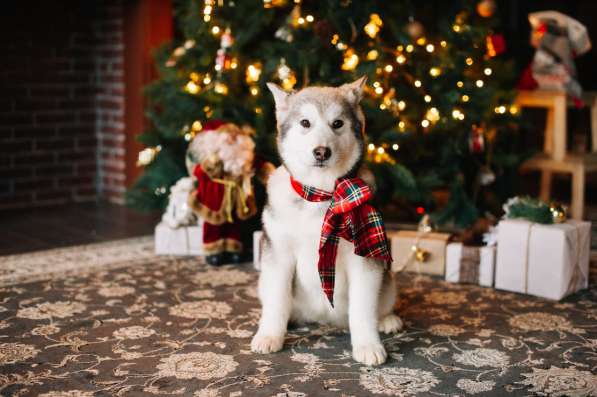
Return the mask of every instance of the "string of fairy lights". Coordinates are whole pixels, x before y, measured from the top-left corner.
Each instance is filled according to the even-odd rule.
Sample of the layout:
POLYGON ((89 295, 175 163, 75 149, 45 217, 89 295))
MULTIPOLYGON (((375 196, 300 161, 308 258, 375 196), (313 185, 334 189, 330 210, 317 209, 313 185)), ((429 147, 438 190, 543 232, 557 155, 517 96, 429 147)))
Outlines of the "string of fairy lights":
MULTIPOLYGON (((425 52, 431 56, 441 51, 449 51, 449 43, 445 39, 434 42, 428 40, 419 22, 411 20, 409 29, 414 31, 411 43, 398 45, 393 48, 381 48, 377 40, 377 45, 362 54, 343 40, 338 33, 331 34, 330 42, 342 55, 341 71, 353 72, 362 61, 377 61, 383 57, 388 60, 382 65, 376 68, 376 78, 371 81, 365 89, 366 94, 377 101, 381 110, 392 112, 397 120, 396 128, 400 133, 420 127, 426 132, 442 119, 442 114, 424 85, 424 78, 412 76, 406 72, 403 66, 408 64, 416 52, 425 52), (403 72, 403 77, 420 93, 424 103, 430 105, 422 112, 417 126, 399 116, 408 106, 406 100, 398 97, 396 88, 391 86, 390 75, 398 69, 403 72)), ((261 61, 255 59, 242 67, 237 57, 229 52, 234 40, 230 27, 224 28, 215 23, 213 15, 218 6, 223 6, 223 0, 204 0, 202 12, 204 22, 212 24, 209 30, 213 36, 220 39, 220 48, 217 52, 212 72, 191 72, 183 89, 190 95, 198 95, 209 89, 219 95, 229 95, 230 89, 222 77, 224 73, 244 68, 244 80, 252 97, 260 95, 259 81, 264 77, 264 67, 261 61)), ((457 81, 455 86, 462 91, 457 101, 464 105, 456 104, 446 116, 457 123, 466 120, 465 104, 471 100, 471 89, 483 89, 493 73, 492 67, 482 65, 482 76, 465 85, 465 78, 457 81)), ((289 16, 287 26, 282 26, 276 33, 276 37, 292 42, 292 33, 290 29, 306 29, 315 23, 315 18, 312 14, 303 15, 301 8, 301 0, 293 0, 294 4, 289 16)), ((283 57, 271 77, 280 83, 283 89, 291 91, 297 83, 296 73, 283 57)), ((387 162, 391 163, 395 161, 388 151, 397 151, 401 148, 398 143, 384 143, 377 145, 371 142, 367 148, 371 159, 376 162, 387 162)), ((371 41, 375 41, 385 24, 379 14, 373 13, 361 30, 371 41)), ((182 56, 197 44, 193 40, 187 40, 183 45, 175 49, 166 63, 166 67, 174 67, 182 56)), ((144 149, 139 155, 138 165, 142 166, 151 163, 162 148, 156 147, 144 149)), ((190 125, 186 125, 180 130, 185 140, 190 141, 202 128, 202 121, 196 120, 190 125)), ((515 104, 500 104, 494 108, 495 115, 516 114, 520 111, 515 104)), ((466 32, 468 27, 462 16, 458 14, 451 29, 456 33, 466 32)), ((445 72, 441 65, 433 65, 427 71, 431 81, 441 77, 445 72)), ((264 9, 286 6, 288 0, 263 0, 264 9)), ((488 36, 486 56, 489 59, 497 55, 497 50, 488 36)), ((483 61, 468 57, 464 61, 468 69, 483 61)), ((208 119, 213 111, 207 105, 203 110, 208 119)), ((261 113, 261 107, 255 106, 254 110, 257 114, 261 113)), ((490 2, 494 0, 481 0, 481 2, 490 2)))

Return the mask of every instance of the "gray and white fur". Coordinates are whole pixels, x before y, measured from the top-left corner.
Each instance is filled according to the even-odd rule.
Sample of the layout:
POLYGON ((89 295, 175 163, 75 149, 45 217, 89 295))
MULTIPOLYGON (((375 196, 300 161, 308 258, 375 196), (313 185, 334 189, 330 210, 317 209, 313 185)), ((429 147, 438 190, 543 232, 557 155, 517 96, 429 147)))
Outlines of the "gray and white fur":
POLYGON ((273 172, 268 181, 268 203, 263 214, 264 241, 262 245, 261 272, 259 282, 259 296, 263 308, 258 330, 251 342, 251 350, 258 353, 270 353, 282 350, 288 322, 319 322, 350 329, 353 359, 367 365, 377 365, 385 362, 387 355, 378 332, 392 333, 400 329, 403 322, 393 312, 396 296, 396 287, 393 279, 381 262, 374 259, 357 256, 352 243, 341 239, 338 247, 333 308, 323 293, 317 268, 319 241, 324 215, 330 202, 309 202, 298 196, 291 186, 289 179, 290 175, 303 184, 332 192, 337 178, 349 175, 358 175, 370 183, 370 175, 363 174, 360 169, 364 154, 364 115, 359 104, 365 82, 364 77, 354 82, 337 87, 307 87, 295 93, 287 93, 273 83, 267 84, 275 99, 278 132, 277 145, 283 164, 273 172))

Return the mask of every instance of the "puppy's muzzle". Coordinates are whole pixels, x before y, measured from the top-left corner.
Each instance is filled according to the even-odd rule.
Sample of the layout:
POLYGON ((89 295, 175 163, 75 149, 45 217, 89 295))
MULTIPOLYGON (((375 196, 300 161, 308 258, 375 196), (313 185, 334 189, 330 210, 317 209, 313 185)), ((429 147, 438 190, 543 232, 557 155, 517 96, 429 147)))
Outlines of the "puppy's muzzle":
POLYGON ((329 147, 319 146, 313 150, 313 155, 316 161, 320 163, 326 161, 331 157, 332 153, 331 149, 329 147))

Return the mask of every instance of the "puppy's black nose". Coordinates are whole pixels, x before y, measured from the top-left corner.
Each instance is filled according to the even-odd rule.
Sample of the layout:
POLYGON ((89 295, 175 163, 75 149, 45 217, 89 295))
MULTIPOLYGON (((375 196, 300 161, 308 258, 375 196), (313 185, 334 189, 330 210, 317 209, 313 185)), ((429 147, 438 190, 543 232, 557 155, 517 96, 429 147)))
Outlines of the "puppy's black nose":
POLYGON ((332 152, 330 148, 322 146, 318 146, 313 150, 313 154, 316 160, 321 162, 324 161, 328 160, 331 156, 332 152))

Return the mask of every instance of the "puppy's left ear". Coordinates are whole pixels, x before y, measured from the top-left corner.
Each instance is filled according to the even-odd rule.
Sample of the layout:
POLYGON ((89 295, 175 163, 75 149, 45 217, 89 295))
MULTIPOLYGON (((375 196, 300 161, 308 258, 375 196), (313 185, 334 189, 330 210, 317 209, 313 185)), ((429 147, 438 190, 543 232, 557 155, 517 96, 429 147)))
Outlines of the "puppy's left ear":
POLYGON ((354 104, 358 104, 362 98, 363 92, 364 87, 367 80, 367 76, 365 75, 353 82, 345 84, 340 87, 345 93, 346 96, 349 101, 354 104))

